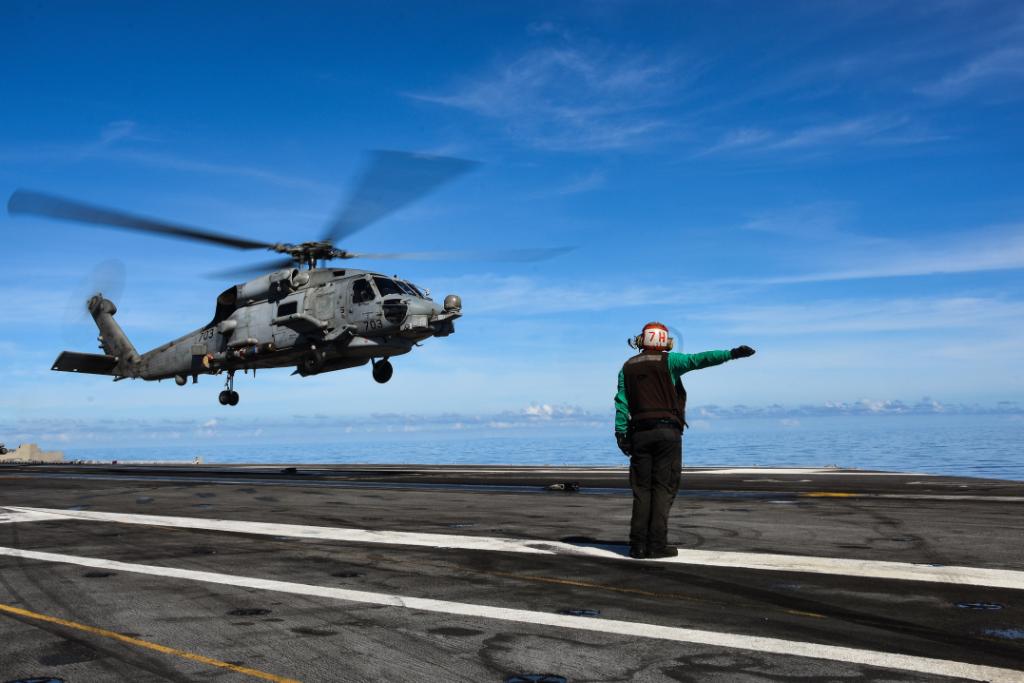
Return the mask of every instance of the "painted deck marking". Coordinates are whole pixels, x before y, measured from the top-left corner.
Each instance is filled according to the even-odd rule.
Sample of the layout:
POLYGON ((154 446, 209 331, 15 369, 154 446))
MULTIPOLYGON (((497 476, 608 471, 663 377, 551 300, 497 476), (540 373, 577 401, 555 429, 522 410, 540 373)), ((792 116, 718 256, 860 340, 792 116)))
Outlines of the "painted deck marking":
POLYGON ((224 669, 256 678, 272 681, 276 683, 300 683, 297 680, 226 662, 132 637, 108 630, 34 612, 10 605, 0 604, 0 611, 11 614, 31 619, 55 624, 151 650, 224 669))
POLYGON ((581 617, 483 605, 403 596, 183 569, 127 563, 117 561, 0 547, 0 556, 67 564, 278 592, 455 615, 671 641, 843 662, 993 683, 1022 683, 1024 671, 961 662, 781 639, 598 618, 581 617))
MULTIPOLYGON (((603 547, 582 546, 554 541, 345 528, 107 512, 7 507, 11 510, 62 519, 121 523, 331 541, 400 545, 436 548, 593 557, 634 562, 622 553, 603 547)), ((1024 590, 1024 571, 956 566, 947 566, 840 558, 681 549, 678 557, 644 561, 763 570, 854 576, 858 577, 981 586, 1024 590)))
POLYGON ((52 515, 45 513, 40 513, 32 511, 12 511, 11 509, 0 507, 0 524, 9 523, 15 523, 35 521, 41 521, 49 519, 53 519, 52 515))

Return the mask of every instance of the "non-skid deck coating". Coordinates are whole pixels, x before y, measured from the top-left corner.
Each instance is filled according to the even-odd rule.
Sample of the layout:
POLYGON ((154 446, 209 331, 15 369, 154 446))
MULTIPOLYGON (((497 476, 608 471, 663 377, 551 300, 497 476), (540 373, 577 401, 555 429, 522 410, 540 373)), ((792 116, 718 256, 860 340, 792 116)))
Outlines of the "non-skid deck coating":
POLYGON ((506 681, 517 675, 547 674, 571 681, 1024 680, 1024 483, 836 470, 689 469, 673 513, 671 538, 684 550, 678 560, 637 562, 624 557, 630 503, 624 469, 380 466, 104 466, 28 466, 0 465, 0 682, 38 677, 78 681, 250 680, 303 681, 506 681), (581 493, 545 491, 544 486, 578 481, 581 493))

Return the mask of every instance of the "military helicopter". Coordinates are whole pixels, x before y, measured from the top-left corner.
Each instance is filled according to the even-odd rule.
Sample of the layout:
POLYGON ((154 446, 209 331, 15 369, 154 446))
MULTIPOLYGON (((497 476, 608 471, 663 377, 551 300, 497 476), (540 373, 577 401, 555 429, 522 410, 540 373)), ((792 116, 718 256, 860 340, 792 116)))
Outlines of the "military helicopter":
POLYGON ((296 375, 307 376, 371 364, 373 379, 384 384, 394 375, 390 357, 406 354, 429 337, 446 337, 454 332, 454 321, 463 315, 461 297, 449 293, 440 304, 432 299, 429 291, 401 278, 363 270, 328 266, 330 261, 352 259, 446 259, 474 257, 490 260, 532 261, 555 256, 567 249, 523 249, 489 252, 354 253, 337 247, 337 243, 475 166, 474 161, 396 151, 373 152, 347 203, 334 217, 320 240, 297 243, 267 243, 143 217, 37 192, 18 190, 11 195, 7 206, 10 215, 26 214, 138 231, 244 249, 266 249, 285 256, 272 262, 221 275, 261 275, 225 290, 217 297, 214 315, 208 324, 140 355, 115 319, 116 305, 98 292, 87 301, 87 308, 99 330, 100 355, 63 351, 54 362, 51 370, 147 380, 173 379, 180 387, 202 375, 227 374, 219 399, 221 405, 237 405, 240 397, 233 384, 236 371, 294 366, 296 375))

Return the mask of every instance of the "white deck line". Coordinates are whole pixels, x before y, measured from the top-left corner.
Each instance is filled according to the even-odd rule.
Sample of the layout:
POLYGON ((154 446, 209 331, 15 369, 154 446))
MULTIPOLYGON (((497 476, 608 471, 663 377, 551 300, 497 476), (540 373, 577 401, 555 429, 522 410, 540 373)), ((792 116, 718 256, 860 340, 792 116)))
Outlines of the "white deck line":
POLYGON ((628 636, 706 645, 781 655, 827 660, 993 683, 1021 683, 1024 679, 1024 671, 985 666, 961 662, 789 640, 597 618, 571 616, 524 610, 369 592, 207 572, 120 562, 109 560, 0 547, 0 556, 66 564, 263 590, 463 616, 628 636))
MULTIPOLYGON (((535 554, 583 556, 636 562, 608 548, 575 545, 555 541, 314 526, 260 522, 89 511, 75 511, 7 506, 9 510, 38 515, 37 519, 61 519, 132 524, 344 542, 386 544, 451 549, 492 551, 535 554)), ((946 566, 840 558, 682 549, 678 557, 644 561, 763 570, 840 575, 869 578, 980 586, 1024 590, 1024 571, 956 566, 946 566)))
POLYGON ((54 518, 50 513, 44 513, 25 511, 12 511, 8 508, 0 507, 0 524, 36 521, 41 521, 54 518))

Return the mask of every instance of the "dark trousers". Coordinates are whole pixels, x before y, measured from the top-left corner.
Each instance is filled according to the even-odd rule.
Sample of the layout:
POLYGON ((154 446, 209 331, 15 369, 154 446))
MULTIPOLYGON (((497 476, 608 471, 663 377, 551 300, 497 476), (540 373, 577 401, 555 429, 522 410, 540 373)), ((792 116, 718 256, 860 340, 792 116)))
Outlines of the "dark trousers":
POLYGON ((682 461, 682 436, 680 430, 671 427, 651 429, 634 433, 631 438, 630 483, 633 493, 633 500, 630 537, 630 545, 643 545, 655 550, 667 547, 668 516, 679 487, 682 461))

